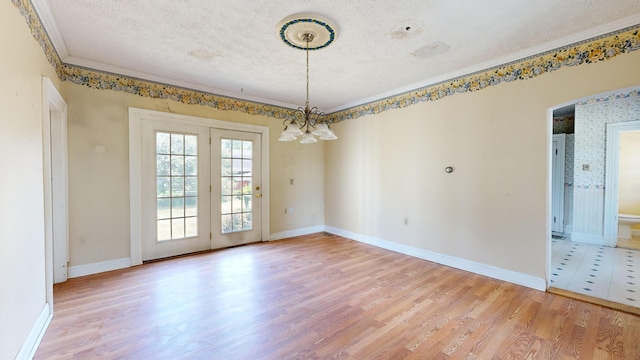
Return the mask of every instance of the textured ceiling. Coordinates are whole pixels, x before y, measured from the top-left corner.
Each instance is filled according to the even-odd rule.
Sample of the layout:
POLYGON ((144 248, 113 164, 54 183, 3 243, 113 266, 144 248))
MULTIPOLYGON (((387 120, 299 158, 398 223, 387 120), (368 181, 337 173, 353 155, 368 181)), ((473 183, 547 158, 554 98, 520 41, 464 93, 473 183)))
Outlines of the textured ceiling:
POLYGON ((540 0, 536 1, 494 0, 489 2, 461 0, 307 0, 303 1, 207 0, 32 0, 63 62, 250 100, 296 108, 305 102, 305 54, 284 44, 279 38, 278 25, 283 18, 296 13, 313 13, 332 21, 337 27, 337 38, 329 47, 310 53, 310 104, 330 112, 490 67, 640 23, 640 0, 540 0))

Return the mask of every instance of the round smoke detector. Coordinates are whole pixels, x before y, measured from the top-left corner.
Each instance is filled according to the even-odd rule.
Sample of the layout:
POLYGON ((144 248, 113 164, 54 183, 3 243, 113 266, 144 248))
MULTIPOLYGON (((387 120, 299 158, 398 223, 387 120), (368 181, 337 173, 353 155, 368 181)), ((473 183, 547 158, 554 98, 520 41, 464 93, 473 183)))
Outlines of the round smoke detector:
POLYGON ((297 49, 306 50, 307 44, 307 39, 310 39, 309 44, 309 50, 317 50, 328 46, 335 40, 336 36, 335 25, 324 19, 319 18, 315 15, 303 14, 296 14, 283 19, 278 26, 281 39, 287 45, 297 49))

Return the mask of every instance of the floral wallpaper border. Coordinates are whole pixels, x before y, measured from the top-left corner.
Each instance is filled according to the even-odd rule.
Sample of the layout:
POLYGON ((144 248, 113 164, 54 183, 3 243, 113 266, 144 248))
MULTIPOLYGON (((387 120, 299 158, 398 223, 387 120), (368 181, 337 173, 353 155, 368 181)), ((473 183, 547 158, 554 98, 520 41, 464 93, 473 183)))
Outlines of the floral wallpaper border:
POLYGON ((46 32, 43 25, 30 0, 12 0, 12 2, 19 10, 29 27, 34 38, 41 46, 48 61, 53 66, 59 78, 63 77, 61 72, 63 64, 58 53, 55 49, 50 38, 46 32))
POLYGON ((176 86, 164 84, 122 75, 95 70, 74 65, 63 64, 61 80, 70 82, 80 85, 84 85, 94 89, 102 89, 126 92, 146 97, 161 99, 167 99, 186 104, 201 105, 227 111, 239 111, 254 115, 263 115, 279 119, 287 119, 293 116, 293 110, 281 107, 227 97, 176 86))
MULTIPOLYGON (((507 64, 386 98, 367 104, 339 111, 328 115, 330 121, 338 122, 408 106, 427 101, 435 101, 456 94, 476 91, 505 82, 530 79, 566 66, 586 64, 607 60, 619 55, 640 49, 640 24, 632 27, 548 52, 507 64)), ((207 106, 222 110, 237 111, 258 115, 263 115, 279 119, 292 118, 294 110, 276 106, 247 101, 170 85, 63 63, 55 49, 30 0, 11 0, 25 19, 34 37, 43 49, 46 56, 62 81, 67 81, 97 89, 106 89, 126 92, 152 98, 169 99, 183 103, 207 106)))
POLYGON ((569 45, 564 47, 498 67, 492 68, 482 72, 465 76, 415 90, 378 101, 330 114, 335 122, 383 112, 392 109, 405 107, 421 102, 438 100, 455 94, 481 90, 487 87, 497 85, 504 81, 526 80, 557 70, 564 66, 572 66, 593 63, 610 59, 621 54, 630 52, 640 49, 640 24, 632 27, 576 44, 569 45))
POLYGON ((600 97, 590 98, 584 101, 576 103, 576 105, 582 105, 598 103, 621 99, 625 99, 637 96, 640 96, 640 90, 634 90, 627 93, 620 93, 614 94, 604 97, 600 97))

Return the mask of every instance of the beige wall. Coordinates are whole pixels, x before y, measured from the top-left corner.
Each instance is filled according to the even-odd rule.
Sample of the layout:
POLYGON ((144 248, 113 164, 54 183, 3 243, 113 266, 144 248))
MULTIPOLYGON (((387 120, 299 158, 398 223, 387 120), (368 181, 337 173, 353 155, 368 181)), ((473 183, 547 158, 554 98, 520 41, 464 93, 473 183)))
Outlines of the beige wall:
POLYGON ((60 84, 52 68, 47 62, 42 50, 31 34, 20 12, 8 1, 0 1, 0 47, 2 51, 0 58, 0 151, 0 247, 0 282, 2 286, 0 293, 0 359, 13 359, 29 334, 46 302, 43 186, 42 133, 41 76, 48 76, 59 89, 60 84))
POLYGON ((277 141, 282 122, 271 118, 147 98, 121 92, 93 89, 69 83, 60 84, 17 9, 9 2, 0 2, 0 77, 0 149, 5 154, 0 161, 0 266, 3 288, 0 299, 0 360, 14 358, 45 303, 41 101, 41 75, 49 76, 61 90, 69 106, 70 266, 81 265, 129 257, 128 107, 133 107, 270 126, 271 234, 325 224, 342 229, 544 278, 545 264, 547 109, 551 106, 596 93, 636 85, 640 75, 640 51, 597 64, 567 68, 530 80, 507 83, 474 93, 456 95, 440 101, 421 104, 345 122, 334 126, 340 141, 305 146, 277 141), (443 170, 448 165, 455 166, 455 173, 446 175, 443 170), (284 215, 284 208, 295 208, 294 214, 284 215), (96 152, 97 145, 102 145, 106 152, 96 152))
POLYGON ((546 200, 548 127, 547 108, 593 94, 636 85, 640 75, 640 51, 600 63, 566 68, 530 80, 505 83, 475 93, 458 94, 442 100, 424 103, 340 123, 334 128, 340 140, 327 145, 325 177, 326 181, 325 224, 349 231, 522 273, 545 279, 546 200), (452 174, 445 174, 444 168, 450 165, 456 169, 452 174), (408 217, 408 225, 403 224, 404 217, 408 217))
POLYGON ((276 233, 324 224, 323 198, 324 194, 324 145, 320 143, 309 145, 301 145, 297 142, 287 143, 278 142, 277 139, 282 129, 282 121, 262 116, 250 115, 240 112, 222 111, 204 106, 183 104, 168 100, 151 99, 127 93, 93 89, 65 82, 63 88, 68 105, 70 216, 70 266, 81 265, 130 257, 129 212, 128 107, 134 107, 228 121, 240 122, 268 126, 270 133, 270 233, 276 233), (285 215, 284 208, 294 207, 294 213, 285 215), (95 150, 100 144, 107 150, 100 153, 95 150), (294 178, 294 186, 289 185, 289 178, 294 178))
MULTIPOLYGON (((640 131, 620 132, 620 145, 619 188, 619 212, 622 213, 640 215, 640 131)), ((640 226, 635 226, 636 229, 640 229, 640 226)), ((637 117, 640 119, 640 115, 637 117)))

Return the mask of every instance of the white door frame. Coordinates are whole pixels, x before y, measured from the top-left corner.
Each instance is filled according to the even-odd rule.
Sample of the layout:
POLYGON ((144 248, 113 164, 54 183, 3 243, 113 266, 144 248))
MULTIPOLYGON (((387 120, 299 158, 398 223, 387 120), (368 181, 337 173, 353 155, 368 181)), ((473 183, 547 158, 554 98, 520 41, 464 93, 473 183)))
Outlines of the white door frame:
MULTIPOLYGON (((559 223, 560 232, 564 232, 564 196, 565 152, 566 134, 562 133, 563 134, 554 134, 552 137, 552 141, 557 143, 556 150, 556 154, 553 153, 553 145, 552 148, 552 160, 555 155, 556 157, 555 167, 552 170, 552 231, 558 232, 558 225, 559 223), (556 217, 555 222, 553 222, 553 210, 555 210, 556 217), (556 228, 554 230, 554 224, 556 224, 556 228)), ((552 161, 552 167, 553 165, 553 159, 552 161)))
POLYGON ((42 120, 43 142, 43 163, 45 243, 46 298, 51 314, 53 314, 53 283, 65 281, 67 277, 68 248, 68 192, 67 157, 67 104, 49 78, 42 77, 42 120))
POLYGON ((614 247, 617 245, 618 230, 618 216, 619 196, 618 192, 619 178, 620 133, 626 131, 631 131, 640 130, 640 120, 635 121, 630 121, 614 123, 607 123, 606 130, 605 187, 604 226, 604 245, 614 247))
POLYGON ((269 128, 265 126, 238 123, 198 117, 142 109, 129 107, 129 161, 130 183, 130 256, 131 266, 142 264, 142 146, 141 142, 142 136, 142 120, 149 120, 169 122, 180 124, 203 126, 221 129, 259 133, 261 137, 262 163, 262 186, 263 190, 262 223, 262 241, 268 241, 270 232, 269 222, 269 128))

